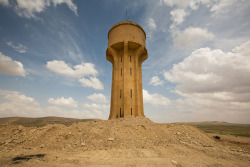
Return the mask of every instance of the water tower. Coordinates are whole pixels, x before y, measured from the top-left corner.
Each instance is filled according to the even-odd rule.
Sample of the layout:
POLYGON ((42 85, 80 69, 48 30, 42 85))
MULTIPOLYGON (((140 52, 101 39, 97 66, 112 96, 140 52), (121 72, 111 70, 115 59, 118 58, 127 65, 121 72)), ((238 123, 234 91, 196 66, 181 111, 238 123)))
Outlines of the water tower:
POLYGON ((129 21, 124 21, 116 24, 109 30, 108 35, 108 47, 106 51, 106 59, 112 63, 112 79, 111 98, 111 102, 109 119, 113 119, 118 118, 125 117, 130 115, 135 116, 144 116, 143 102, 142 83, 142 71, 141 66, 143 61, 147 59, 148 56, 145 42, 146 38, 146 34, 142 27, 136 23, 129 21))

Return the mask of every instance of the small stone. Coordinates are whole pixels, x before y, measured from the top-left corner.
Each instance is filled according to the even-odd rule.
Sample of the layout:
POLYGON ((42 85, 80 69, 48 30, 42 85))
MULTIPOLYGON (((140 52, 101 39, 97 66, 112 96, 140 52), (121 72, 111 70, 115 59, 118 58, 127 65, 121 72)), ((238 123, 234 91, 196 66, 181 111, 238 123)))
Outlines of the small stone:
POLYGON ((23 128, 20 124, 18 127, 19 132, 20 130, 21 132, 23 128))
POLYGON ((109 138, 108 140, 110 141, 114 141, 114 138, 109 138))
POLYGON ((81 147, 85 146, 86 144, 87 143, 83 142, 81 143, 81 147))
POLYGON ((178 132, 177 131, 177 135, 180 135, 182 133, 178 132))
POLYGON ((174 165, 178 165, 177 161, 173 160, 170 162, 174 165))

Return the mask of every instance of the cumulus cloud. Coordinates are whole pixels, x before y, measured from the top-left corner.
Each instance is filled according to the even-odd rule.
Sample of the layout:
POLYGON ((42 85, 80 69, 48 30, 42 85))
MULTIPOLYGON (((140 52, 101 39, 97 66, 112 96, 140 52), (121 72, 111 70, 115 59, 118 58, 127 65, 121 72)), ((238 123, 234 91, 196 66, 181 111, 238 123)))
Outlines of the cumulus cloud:
POLYGON ((55 8, 56 6, 62 4, 66 4, 77 16, 77 7, 73 2, 72 0, 16 0, 16 3, 9 3, 9 1, 7 0, 1 0, 0 3, 1 4, 2 4, 5 6, 13 7, 15 11, 20 17, 24 17, 29 19, 32 18, 37 18, 36 15, 37 13, 41 13, 42 12, 48 7, 52 6, 52 4, 55 8))
POLYGON ((79 79, 79 81, 82 85, 84 87, 89 87, 93 88, 97 90, 103 90, 104 88, 102 84, 98 78, 94 77, 90 77, 89 79, 83 78, 79 79))
POLYGON ((185 19, 185 17, 189 14, 183 9, 175 9, 170 12, 171 16, 171 20, 173 21, 175 25, 178 25, 182 23, 185 19))
POLYGON ((20 53, 25 53, 27 49, 27 47, 21 44, 20 44, 17 46, 16 46, 11 42, 7 42, 6 44, 12 47, 12 48, 20 53))
POLYGON ((20 62, 13 60, 9 57, 4 55, 0 52, 0 73, 10 75, 15 75, 24 77, 26 76, 26 72, 24 68, 23 69, 23 64, 20 62))
POLYGON ((91 63, 84 63, 77 65, 76 65, 72 68, 71 66, 67 64, 63 61, 54 60, 52 61, 47 62, 46 66, 49 70, 61 75, 70 77, 74 78, 78 78, 78 80, 82 85, 84 87, 89 87, 93 88, 97 90, 103 90, 104 88, 102 84, 99 79, 95 77, 98 73, 96 69, 95 70, 95 65, 91 63), (92 76, 88 78, 90 79, 84 78, 87 76, 92 76))
POLYGON ((96 69, 95 70, 95 65, 91 63, 84 63, 77 65, 76 65, 72 68, 67 64, 63 61, 54 60, 52 61, 47 62, 46 66, 50 71, 63 75, 70 77, 76 78, 80 78, 86 76, 93 75, 97 75, 98 73, 96 69))
POLYGON ((148 22, 148 26, 151 30, 155 30, 157 27, 155 23, 153 18, 149 18, 148 22))
POLYGON ((170 104, 171 103, 169 99, 159 94, 149 94, 148 91, 143 89, 143 102, 146 103, 152 104, 158 106, 156 105, 161 105, 166 106, 170 104))
POLYGON ((103 110, 107 110, 111 107, 108 105, 102 104, 104 105, 98 104, 94 104, 96 103, 89 104, 85 103, 84 105, 83 103, 83 107, 87 109, 103 110))
POLYGON ((232 6, 232 4, 237 2, 239 0, 185 0, 187 1, 179 0, 161 0, 162 3, 166 5, 171 7, 175 7, 185 9, 196 10, 198 9, 200 5, 204 5, 208 8, 210 8, 210 11, 217 15, 217 14, 224 13, 228 8, 232 6))
POLYGON ((0 0, 0 4, 4 5, 5 6, 9 6, 9 1, 7 0, 0 0))
POLYGON ((212 50, 209 48, 200 48, 191 53, 191 55, 186 58, 181 62, 173 66, 173 69, 165 72, 164 75, 165 79, 173 83, 177 84, 175 91, 178 94, 186 98, 186 102, 190 105, 197 108, 201 111, 212 111, 214 110, 222 112, 228 112, 232 111, 237 112, 249 112, 250 104, 250 76, 249 78, 250 70, 250 41, 249 41, 237 47, 231 52, 224 52, 221 50, 212 50))
POLYGON ((160 79, 158 76, 153 76, 151 79, 150 84, 155 86, 162 85, 163 85, 163 81, 161 80, 160 79))
POLYGON ((1 117, 12 116, 29 116, 29 113, 35 112, 39 112, 41 111, 40 106, 36 100, 21 93, 14 91, 0 90, 0 97, 1 97, 6 100, 6 101, 0 104, 0 113, 1 117))
POLYGON ((185 0, 187 1, 179 0, 161 0, 162 2, 168 6, 173 7, 184 8, 188 8, 188 7, 194 10, 195 10, 199 7, 198 6, 199 3, 208 1, 210 0, 185 0))
POLYGON ((214 1, 213 5, 210 1, 209 6, 211 6, 210 11, 214 13, 212 14, 215 16, 217 16, 223 13, 228 12, 228 8, 232 6, 232 4, 237 2, 239 0, 222 0, 218 1, 214 1))
POLYGON ((202 43, 206 41, 214 39, 214 34, 210 32, 206 29, 204 29, 197 27, 189 27, 184 30, 185 31, 173 30, 172 34, 174 42, 175 45, 181 48, 189 47, 190 46, 194 46, 202 43))
POLYGON ((106 96, 100 93, 95 93, 86 97, 88 98, 88 99, 93 101, 100 102, 107 102, 107 98, 105 97, 106 96))
POLYGON ((78 106, 76 101, 71 97, 70 97, 66 99, 63 97, 55 99, 54 98, 50 98, 48 99, 48 103, 60 106, 71 107, 77 108, 76 107, 78 106))
POLYGON ((86 104, 83 104, 84 111, 86 111, 86 114, 91 118, 98 118, 107 119, 108 117, 110 106, 105 104, 98 104, 94 103, 90 104, 84 103, 86 104))
POLYGON ((202 4, 205 7, 209 8, 212 16, 218 16, 229 11, 230 7, 232 7, 234 3, 235 3, 239 0, 184 0, 186 1, 180 0, 160 0, 161 4, 164 4, 168 6, 173 8, 173 9, 170 13, 172 17, 173 24, 169 27, 171 28, 175 28, 175 26, 180 24, 184 21, 186 16, 190 14, 193 10, 197 10, 202 4))

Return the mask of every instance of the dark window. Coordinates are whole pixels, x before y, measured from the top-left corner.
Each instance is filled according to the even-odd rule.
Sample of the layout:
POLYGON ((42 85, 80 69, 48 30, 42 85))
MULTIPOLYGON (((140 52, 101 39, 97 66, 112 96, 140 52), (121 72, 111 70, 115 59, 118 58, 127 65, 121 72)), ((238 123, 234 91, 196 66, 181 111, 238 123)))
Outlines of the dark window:
POLYGON ((130 68, 130 75, 132 75, 132 68, 130 68))
POLYGON ((132 107, 131 109, 131 116, 132 114, 132 107))
POLYGON ((132 97, 132 88, 131 90, 131 99, 132 97))

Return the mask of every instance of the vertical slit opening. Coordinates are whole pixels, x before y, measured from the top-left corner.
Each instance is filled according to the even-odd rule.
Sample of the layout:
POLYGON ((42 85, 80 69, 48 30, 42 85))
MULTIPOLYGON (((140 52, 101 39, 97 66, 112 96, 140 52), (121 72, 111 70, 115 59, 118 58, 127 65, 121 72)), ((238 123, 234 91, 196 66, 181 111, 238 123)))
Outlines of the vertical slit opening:
POLYGON ((130 68, 130 75, 132 75, 132 68, 130 68))

